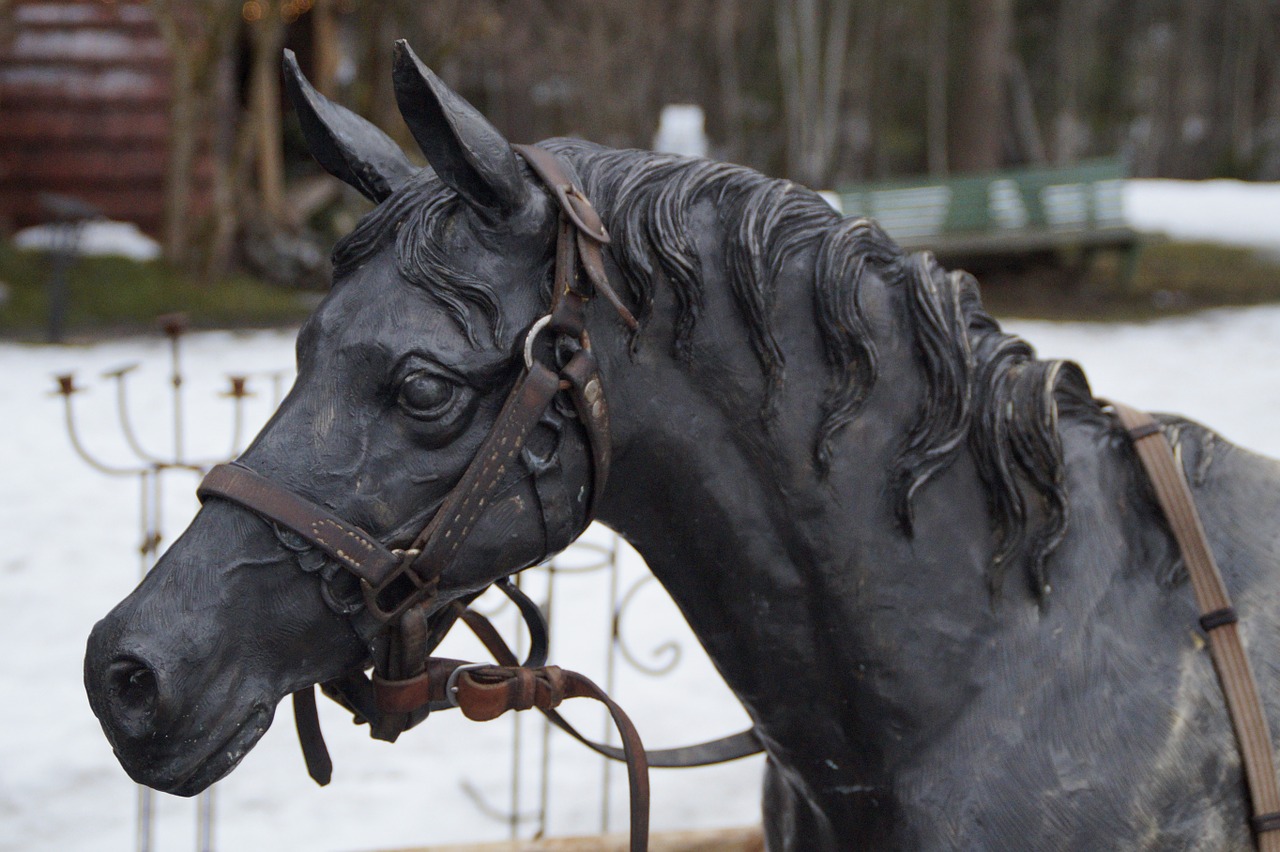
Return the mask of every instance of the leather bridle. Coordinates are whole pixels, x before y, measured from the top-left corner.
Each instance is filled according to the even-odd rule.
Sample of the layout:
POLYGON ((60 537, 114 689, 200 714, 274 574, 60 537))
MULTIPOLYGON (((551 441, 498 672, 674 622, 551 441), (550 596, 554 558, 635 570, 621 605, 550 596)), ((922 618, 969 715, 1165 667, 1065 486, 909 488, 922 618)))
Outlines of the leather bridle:
MULTIPOLYGON (((322 684, 323 691, 370 725, 374 737, 391 740, 441 707, 457 706, 471 719, 491 719, 510 709, 538 708, 551 715, 564 697, 592 697, 605 703, 619 728, 631 783, 633 851, 647 846, 647 762, 638 735, 625 714, 589 678, 545 664, 546 628, 538 608, 507 580, 495 584, 517 603, 531 631, 533 650, 520 666, 492 627, 460 600, 442 608, 436 604, 440 580, 463 552, 468 538, 505 488, 522 476, 533 476, 541 504, 546 558, 574 541, 591 521, 608 476, 611 449, 607 406, 598 366, 585 325, 586 307, 593 295, 603 295, 631 330, 637 323, 608 283, 601 249, 610 239, 602 221, 555 154, 532 146, 514 146, 559 203, 552 308, 525 332, 522 370, 480 448, 427 524, 406 547, 390 547, 368 532, 237 462, 213 467, 197 490, 201 501, 216 497, 244 507, 273 524, 282 542, 295 552, 316 551, 358 580, 361 599, 337 605, 372 651, 374 676, 356 673, 322 684), (537 488, 541 465, 526 449, 530 436, 564 394, 586 433, 592 471, 588 502, 584 512, 537 488), (501 664, 475 664, 429 656, 459 617, 475 630, 501 664), (562 366, 548 365, 566 352, 562 366)), ((320 733, 312 688, 294 694, 294 707, 309 772, 323 785, 333 769, 320 733)))
POLYGON ((562 517, 548 523, 547 554, 560 550, 580 534, 590 520, 607 478, 610 460, 608 412, 598 368, 585 327, 585 307, 596 290, 607 294, 626 323, 634 328, 635 320, 614 294, 604 271, 601 248, 610 238, 594 209, 573 186, 555 155, 531 146, 516 146, 561 202, 551 311, 533 323, 524 338, 524 369, 509 393, 493 426, 460 479, 428 522, 407 547, 393 549, 360 528, 238 463, 215 466, 198 488, 200 498, 217 497, 240 504, 305 540, 359 579, 367 615, 355 625, 362 638, 370 639, 412 607, 429 606, 435 599, 441 577, 455 561, 481 516, 493 506, 493 498, 515 475, 527 439, 560 394, 567 393, 587 436, 592 461, 592 480, 585 522, 570 528, 562 517), (575 349, 561 368, 550 367, 534 354, 543 333, 575 349))

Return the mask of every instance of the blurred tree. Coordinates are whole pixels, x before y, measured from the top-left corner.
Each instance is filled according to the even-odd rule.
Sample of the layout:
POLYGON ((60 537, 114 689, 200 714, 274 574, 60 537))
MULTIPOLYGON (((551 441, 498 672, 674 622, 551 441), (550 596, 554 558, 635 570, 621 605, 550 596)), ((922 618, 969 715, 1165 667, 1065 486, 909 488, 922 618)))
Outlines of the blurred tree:
POLYGON ((950 166, 957 172, 991 171, 1002 166, 1001 148, 1008 108, 1007 91, 1013 21, 1013 0, 962 0, 964 35, 958 42, 957 70, 959 83, 950 118, 950 166))
POLYGON ((256 228, 290 226, 320 207, 300 203, 284 179, 313 169, 299 160, 281 163, 278 66, 281 43, 296 44, 317 87, 374 121, 418 156, 395 107, 390 81, 391 43, 405 37, 424 59, 516 142, 572 134, 616 147, 649 146, 663 104, 686 101, 704 107, 713 155, 817 186, 914 173, 983 170, 1042 160, 1065 164, 1090 156, 1126 152, 1137 174, 1188 177, 1231 175, 1280 177, 1280 4, 1272 0, 801 0, 785 3, 758 0, 354 0, 151 0, 174 53, 173 143, 165 231, 166 252, 175 260, 201 255, 214 270, 224 267, 247 220, 256 228), (217 115, 212 227, 201 228, 189 214, 194 152, 210 134, 204 116, 217 115), (238 62, 245 75, 238 93, 222 71, 238 62))
POLYGON ((792 3, 780 3, 775 6, 775 22, 783 113, 786 130, 788 172, 801 182, 821 187, 829 179, 835 155, 839 148, 840 111, 849 61, 848 48, 853 0, 797 0, 792 3))
POLYGON ((239 2, 235 0, 151 0, 151 6, 161 33, 169 49, 172 65, 169 138, 162 243, 165 256, 171 263, 182 265, 191 261, 193 212, 189 207, 197 177, 195 167, 198 147, 210 144, 217 127, 208 123, 208 117, 223 111, 215 108, 218 102, 221 65, 226 58, 239 20, 239 2))
POLYGON ((949 85, 948 64, 950 52, 950 0, 924 0, 921 12, 926 18, 927 67, 926 72, 926 105, 925 122, 927 171, 933 175, 944 175, 949 171, 947 138, 948 132, 948 91, 949 85))
POLYGON ((314 0, 310 10, 313 65, 312 84, 324 95, 331 98, 336 97, 336 86, 342 48, 335 0, 314 0))
POLYGON ((252 0, 244 5, 249 37, 249 99, 245 117, 248 135, 251 139, 257 184, 257 206, 266 227, 283 219, 284 173, 282 157, 281 92, 280 72, 284 33, 283 9, 281 0, 252 0))
POLYGON ((7 47, 12 38, 13 24, 11 10, 11 0, 0 0, 0 46, 5 46, 7 47))

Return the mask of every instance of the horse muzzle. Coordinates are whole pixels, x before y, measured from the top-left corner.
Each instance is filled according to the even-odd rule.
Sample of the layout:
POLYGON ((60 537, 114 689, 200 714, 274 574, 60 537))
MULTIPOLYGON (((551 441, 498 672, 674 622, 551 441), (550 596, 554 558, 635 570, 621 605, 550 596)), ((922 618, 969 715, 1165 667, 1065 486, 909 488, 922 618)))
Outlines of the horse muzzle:
POLYGON ((195 703, 184 702, 177 687, 184 680, 176 667, 158 661, 163 655, 129 650, 119 641, 120 629, 109 614, 91 633, 85 660, 85 684, 90 704, 123 768, 135 782, 181 797, 195 795, 231 771, 267 730, 272 718, 271 703, 234 696, 233 691, 207 687, 195 703))
POLYGON ((241 509, 220 504, 203 510, 140 585, 93 628, 86 646, 84 681, 90 705, 123 767, 139 783, 179 795, 193 795, 230 771, 266 731, 280 698, 303 685, 335 676, 361 664, 366 650, 344 620, 325 604, 316 579, 296 569, 294 556, 279 544, 268 525, 241 509), (221 556, 230 547, 236 555, 230 561, 221 556))

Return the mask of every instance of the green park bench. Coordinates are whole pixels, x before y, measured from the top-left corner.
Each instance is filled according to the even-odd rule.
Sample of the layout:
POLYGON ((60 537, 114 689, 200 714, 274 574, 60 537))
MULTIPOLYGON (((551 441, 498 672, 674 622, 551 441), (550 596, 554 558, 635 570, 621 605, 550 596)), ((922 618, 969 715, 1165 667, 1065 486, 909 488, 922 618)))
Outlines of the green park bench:
POLYGON ((919 179, 850 186, 838 192, 845 215, 872 217, 906 249, 931 249, 946 266, 967 265, 971 267, 1016 266, 1029 262, 1068 265, 1087 263, 1098 250, 1117 251, 1125 255, 1126 279, 1140 248, 1139 235, 1125 223, 1122 206, 1122 187, 1127 174, 1121 157, 1091 159, 1066 167, 1037 167, 936 179, 919 179))

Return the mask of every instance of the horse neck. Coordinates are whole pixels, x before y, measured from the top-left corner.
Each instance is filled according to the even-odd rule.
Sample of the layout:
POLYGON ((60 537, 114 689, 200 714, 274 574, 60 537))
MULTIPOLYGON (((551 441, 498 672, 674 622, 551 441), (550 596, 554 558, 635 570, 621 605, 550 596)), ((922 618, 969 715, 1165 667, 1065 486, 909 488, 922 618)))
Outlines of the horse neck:
MULTIPOLYGON (((861 296, 880 358, 879 377, 855 420, 837 435, 830 472, 819 473, 814 450, 830 376, 813 324, 814 248, 795 253, 780 278, 774 328, 786 361, 786 377, 767 405, 767 381, 747 336, 728 281, 710 270, 703 282, 704 306, 686 358, 669 348, 679 310, 671 290, 655 292, 652 317, 636 352, 620 336, 602 328, 592 336, 606 341, 605 378, 615 436, 613 470, 599 516, 634 545, 675 600, 718 668, 775 749, 802 751, 814 735, 842 754, 859 754, 863 779, 883 760, 884 737, 948 715, 960 696, 916 678, 904 656, 930 653, 937 663, 963 667, 991 612, 982 573, 991 554, 984 538, 976 547, 972 531, 987 529, 986 502, 972 461, 962 454, 918 499, 915 538, 905 536, 888 500, 897 456, 926 391, 918 373, 903 293, 870 275, 861 296)), ((717 270, 721 236, 713 231, 701 236, 702 269, 717 270)))

